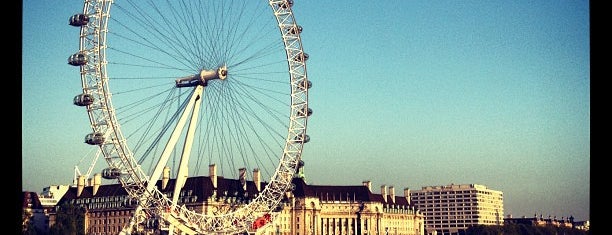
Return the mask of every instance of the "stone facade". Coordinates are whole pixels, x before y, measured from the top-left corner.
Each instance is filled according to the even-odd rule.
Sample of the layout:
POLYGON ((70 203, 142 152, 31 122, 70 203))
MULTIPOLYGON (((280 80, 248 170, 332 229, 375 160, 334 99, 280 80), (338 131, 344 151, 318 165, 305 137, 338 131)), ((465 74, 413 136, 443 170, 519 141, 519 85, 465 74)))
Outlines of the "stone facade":
MULTIPOLYGON (((325 235, 331 234, 408 235, 424 235, 424 215, 409 203, 408 195, 396 196, 393 187, 380 194, 371 192, 369 181, 361 185, 347 186, 308 185, 303 178, 297 175, 293 180, 294 189, 286 194, 282 201, 282 206, 274 220, 268 223, 263 223, 260 228, 249 231, 249 233, 275 235, 279 234, 306 235, 316 234, 325 235)), ((86 208, 85 233, 94 235, 116 234, 129 223, 136 205, 119 183, 102 185, 94 183, 71 188, 66 192, 58 204, 69 203, 86 208)), ((238 179, 228 179, 215 175, 211 176, 188 177, 179 197, 179 203, 194 211, 208 214, 215 213, 211 208, 219 208, 220 204, 236 205, 246 203, 265 187, 267 182, 247 181, 245 186, 238 179)), ((157 185, 161 192, 169 194, 173 191, 174 179, 159 180, 157 185)), ((100 182, 95 180, 89 182, 100 182)))

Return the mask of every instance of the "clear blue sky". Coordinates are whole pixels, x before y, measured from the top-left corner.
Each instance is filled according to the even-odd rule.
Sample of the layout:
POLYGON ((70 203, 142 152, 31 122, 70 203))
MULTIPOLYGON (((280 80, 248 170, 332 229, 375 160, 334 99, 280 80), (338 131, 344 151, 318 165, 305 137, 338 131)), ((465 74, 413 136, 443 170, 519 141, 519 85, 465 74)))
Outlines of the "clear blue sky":
MULTIPOLYGON (((371 180, 376 193, 382 184, 403 188, 419 189, 424 186, 456 184, 479 184, 504 192, 504 213, 515 216, 551 215, 559 217, 572 215, 578 220, 589 220, 590 214, 590 43, 589 2, 580 0, 506 1, 347 1, 317 1, 295 0, 294 11, 297 22, 303 27, 302 42, 310 58, 307 64, 309 80, 313 81, 313 89, 309 91, 309 101, 314 113, 307 124, 311 141, 304 148, 306 180, 313 185, 359 185, 365 180, 371 180)), ((23 3, 22 117, 22 190, 40 192, 46 185, 71 184, 74 166, 92 150, 81 142, 90 129, 85 110, 72 104, 72 98, 82 90, 77 68, 66 64, 68 56, 78 49, 78 32, 68 25, 68 17, 82 10, 82 2, 29 0, 23 3)))

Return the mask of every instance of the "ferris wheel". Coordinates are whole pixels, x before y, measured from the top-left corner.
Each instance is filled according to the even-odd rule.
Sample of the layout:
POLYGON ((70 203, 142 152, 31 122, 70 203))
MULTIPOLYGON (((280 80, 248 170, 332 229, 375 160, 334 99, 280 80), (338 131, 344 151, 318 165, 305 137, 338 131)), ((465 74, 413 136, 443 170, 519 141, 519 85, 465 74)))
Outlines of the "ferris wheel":
POLYGON ((302 27, 296 23, 293 12, 293 0, 248 1, 241 0, 178 1, 85 0, 82 12, 69 18, 69 25, 80 28, 79 50, 67 58, 69 64, 80 68, 82 92, 74 97, 74 104, 86 109, 92 132, 85 134, 84 142, 98 148, 108 165, 102 172, 102 178, 118 181, 130 197, 138 201, 133 218, 121 233, 129 233, 153 218, 158 219, 170 231, 190 234, 235 233, 247 231, 259 217, 273 215, 286 192, 291 190, 291 182, 296 171, 303 163, 301 159, 304 145, 310 138, 306 133, 308 117, 313 113, 308 104, 308 91, 312 85, 307 76, 305 63, 308 58, 302 47, 301 37, 302 27), (232 207, 207 211, 188 209, 177 199, 188 177, 205 175, 210 166, 219 166, 219 176, 236 179, 247 167, 261 173, 261 178, 269 180, 257 195, 232 207), (173 192, 162 192, 156 184, 169 168, 175 181, 173 192))

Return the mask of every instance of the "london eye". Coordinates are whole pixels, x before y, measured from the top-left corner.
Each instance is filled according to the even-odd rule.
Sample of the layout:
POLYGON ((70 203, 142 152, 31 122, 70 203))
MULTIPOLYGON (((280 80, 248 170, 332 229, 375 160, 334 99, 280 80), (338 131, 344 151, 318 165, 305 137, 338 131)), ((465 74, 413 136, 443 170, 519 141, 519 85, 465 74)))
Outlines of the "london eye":
POLYGON ((295 20, 292 0, 247 1, 239 0, 180 0, 176 1, 84 0, 82 11, 69 18, 69 25, 79 28, 79 49, 68 57, 68 64, 79 68, 82 90, 74 96, 73 103, 87 111, 91 133, 84 133, 84 142, 98 149, 108 165, 102 172, 102 177, 119 182, 131 198, 138 202, 131 220, 121 233, 128 234, 154 217, 169 231, 191 234, 236 233, 247 231, 255 220, 264 216, 273 216, 284 194, 291 189, 291 181, 302 161, 303 146, 311 139, 306 133, 308 117, 313 113, 308 104, 308 91, 313 84, 307 79, 306 64, 309 55, 303 51, 301 38, 302 28, 295 20), (260 192, 243 202, 209 211, 192 210, 180 204, 179 197, 180 191, 188 177, 201 175, 211 166, 218 167, 220 174, 228 178, 238 178, 249 172, 237 169, 256 169, 267 182, 260 192), (173 193, 162 193, 155 184, 169 168, 175 181, 173 193))

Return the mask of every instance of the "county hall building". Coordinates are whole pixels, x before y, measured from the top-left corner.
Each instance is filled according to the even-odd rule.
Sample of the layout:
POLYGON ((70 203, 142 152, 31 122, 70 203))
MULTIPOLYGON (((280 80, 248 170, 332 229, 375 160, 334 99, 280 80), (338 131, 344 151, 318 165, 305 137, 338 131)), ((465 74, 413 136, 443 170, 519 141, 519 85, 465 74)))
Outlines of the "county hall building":
MULTIPOLYGON (((414 235, 425 235, 425 215, 410 202, 410 190, 404 189, 403 195, 396 195, 394 186, 382 185, 378 194, 372 191, 370 181, 364 181, 358 185, 347 186, 327 185, 311 185, 306 183, 302 173, 295 175, 293 182, 293 190, 287 192, 282 201, 282 206, 275 220, 249 232, 253 234, 270 235, 414 235)), ((101 174, 97 174, 91 179, 79 179, 76 187, 71 187, 62 197, 57 206, 67 203, 85 207, 85 233, 93 235, 118 234, 129 221, 133 214, 135 202, 130 201, 127 193, 120 184, 101 185, 101 174)), ((225 202, 235 203, 247 202, 263 189, 267 183, 260 180, 259 170, 253 169, 253 180, 225 178, 216 174, 216 165, 209 165, 209 176, 189 177, 181 191, 179 203, 194 211, 202 213, 210 213, 211 208, 225 202)), ((169 169, 166 169, 162 178, 156 185, 164 194, 173 192, 174 179, 169 178, 169 169)))

